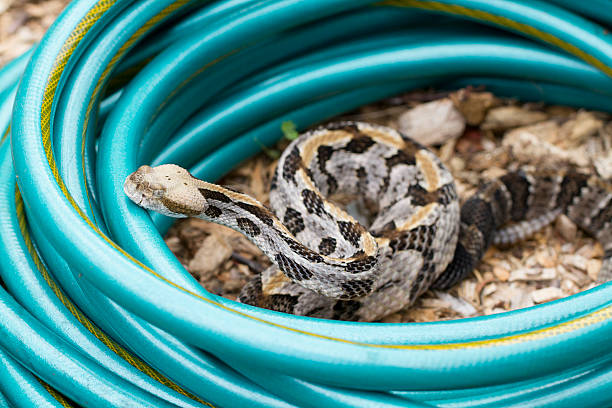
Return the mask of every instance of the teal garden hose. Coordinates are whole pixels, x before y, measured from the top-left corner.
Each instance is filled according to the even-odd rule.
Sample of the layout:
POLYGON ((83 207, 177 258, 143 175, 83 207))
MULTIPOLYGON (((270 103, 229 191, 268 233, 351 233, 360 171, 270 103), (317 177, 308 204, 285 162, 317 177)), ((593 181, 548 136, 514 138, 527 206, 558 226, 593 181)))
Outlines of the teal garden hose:
POLYGON ((34 50, 0 70, 0 208, 2 257, 0 261, 0 406, 26 407, 56 406, 117 407, 413 407, 612 406, 612 285, 607 284, 556 302, 494 316, 421 324, 369 324, 319 320, 281 314, 233 302, 205 291, 183 268, 160 238, 170 221, 134 206, 122 193, 123 179, 140 164, 173 162, 188 167, 198 177, 214 181, 245 160, 281 138, 280 123, 291 119, 302 129, 359 106, 405 91, 425 86, 450 87, 482 84, 501 95, 612 111, 612 40, 607 31, 612 24, 612 1, 594 2, 491 0, 233 0, 74 0, 34 50))

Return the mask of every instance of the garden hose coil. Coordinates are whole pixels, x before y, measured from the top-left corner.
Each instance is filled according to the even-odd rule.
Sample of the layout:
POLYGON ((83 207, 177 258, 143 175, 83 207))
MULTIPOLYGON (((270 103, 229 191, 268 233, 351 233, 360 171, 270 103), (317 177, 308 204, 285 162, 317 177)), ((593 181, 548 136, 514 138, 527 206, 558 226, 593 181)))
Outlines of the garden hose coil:
POLYGON ((485 85, 496 94, 612 112, 612 1, 480 0, 73 0, 36 47, 0 70, 0 242, 4 255, 0 260, 0 407, 576 407, 612 407, 612 284, 606 284, 555 302, 497 315, 444 322, 396 324, 356 323, 298 317, 248 306, 208 293, 180 264, 161 239, 172 221, 134 206, 123 193, 123 179, 141 164, 175 163, 189 169, 195 176, 212 182, 282 137, 281 124, 290 119, 301 130, 360 106, 416 88, 485 85))

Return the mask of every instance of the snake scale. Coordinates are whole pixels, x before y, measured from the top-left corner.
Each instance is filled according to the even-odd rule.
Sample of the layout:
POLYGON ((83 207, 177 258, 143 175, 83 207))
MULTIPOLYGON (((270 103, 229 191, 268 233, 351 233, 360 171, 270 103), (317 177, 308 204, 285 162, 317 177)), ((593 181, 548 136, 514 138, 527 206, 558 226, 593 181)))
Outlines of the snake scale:
POLYGON ((285 149, 273 177, 270 192, 270 209, 249 196, 197 179, 179 166, 168 164, 155 167, 143 166, 126 178, 124 189, 129 198, 140 206, 173 217, 197 217, 235 229, 250 239, 274 264, 247 284, 238 298, 241 302, 293 314, 345 320, 373 321, 407 306, 429 288, 449 288, 468 274, 478 263, 491 244, 510 244, 525 238, 563 213, 602 244, 605 254, 599 280, 606 281, 612 277, 612 187, 596 177, 580 173, 570 168, 553 172, 514 171, 482 185, 477 192, 460 206, 452 176, 439 159, 428 149, 391 128, 359 122, 336 122, 302 134, 285 149), (357 204, 372 216, 359 222, 335 202, 334 197, 342 197, 357 204))

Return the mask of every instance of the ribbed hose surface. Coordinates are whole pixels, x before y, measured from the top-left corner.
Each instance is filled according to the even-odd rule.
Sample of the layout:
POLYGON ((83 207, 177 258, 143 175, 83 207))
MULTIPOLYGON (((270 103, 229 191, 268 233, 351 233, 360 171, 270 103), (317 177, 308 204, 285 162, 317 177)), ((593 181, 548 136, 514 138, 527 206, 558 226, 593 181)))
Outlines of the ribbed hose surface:
POLYGON ((183 268, 160 238, 171 221, 130 204, 122 192, 123 179, 140 164, 173 162, 188 167, 198 177, 214 180, 281 137, 280 123, 291 119, 302 129, 356 107, 410 89, 432 85, 442 87, 483 84, 499 94, 612 112, 612 43, 606 25, 612 26, 612 4, 607 0, 589 2, 496 0, 391 0, 381 3, 370 0, 74 0, 32 53, 19 58, 0 70, 0 223, 0 241, 4 254, 0 261, 0 407, 187 407, 206 406, 231 407, 599 407, 612 406, 612 285, 607 284, 559 301, 495 316, 422 324, 371 324, 328 321, 291 316, 242 305, 208 293, 183 268))

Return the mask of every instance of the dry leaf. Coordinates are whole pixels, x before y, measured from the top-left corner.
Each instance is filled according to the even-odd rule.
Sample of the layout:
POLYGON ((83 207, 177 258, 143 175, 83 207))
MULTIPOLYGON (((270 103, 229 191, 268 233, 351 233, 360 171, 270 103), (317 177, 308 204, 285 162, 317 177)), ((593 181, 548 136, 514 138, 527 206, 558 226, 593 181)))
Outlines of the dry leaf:
POLYGON ((465 128, 465 120, 461 114, 450 99, 447 98, 419 105, 407 111, 400 116, 398 120, 400 130, 407 135, 418 142, 428 146, 437 145, 442 144, 451 139, 455 139, 461 136, 465 128))

